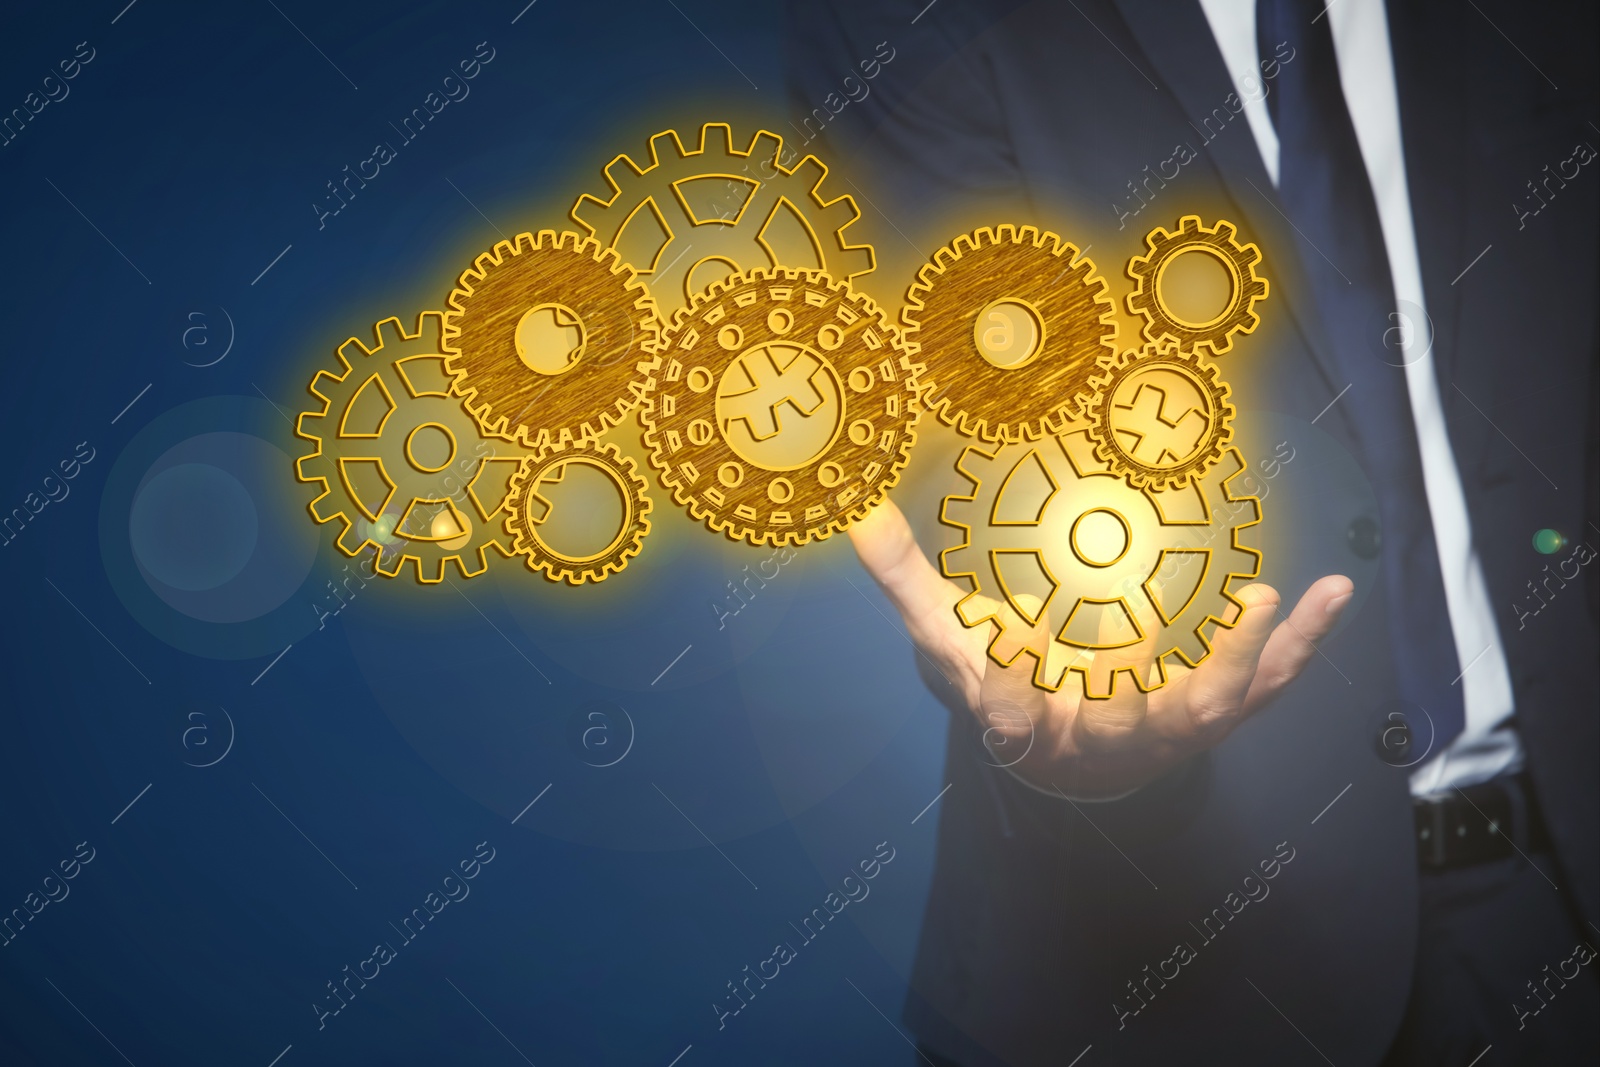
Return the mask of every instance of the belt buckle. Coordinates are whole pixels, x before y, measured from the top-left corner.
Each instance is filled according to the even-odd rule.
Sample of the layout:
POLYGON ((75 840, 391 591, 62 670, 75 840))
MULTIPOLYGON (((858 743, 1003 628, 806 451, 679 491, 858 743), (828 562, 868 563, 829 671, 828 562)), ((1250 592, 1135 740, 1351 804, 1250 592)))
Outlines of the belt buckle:
POLYGON ((1450 799, 1447 795, 1418 798, 1417 805, 1425 814, 1416 830, 1421 863, 1439 869, 1446 864, 1446 815, 1450 799))

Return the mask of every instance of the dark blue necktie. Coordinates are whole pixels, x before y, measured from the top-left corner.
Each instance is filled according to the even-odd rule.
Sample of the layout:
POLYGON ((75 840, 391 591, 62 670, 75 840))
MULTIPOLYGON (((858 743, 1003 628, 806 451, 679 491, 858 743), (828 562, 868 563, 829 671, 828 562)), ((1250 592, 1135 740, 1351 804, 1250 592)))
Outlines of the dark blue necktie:
MULTIPOLYGON (((1464 712, 1455 650, 1400 348, 1392 343, 1406 323, 1396 314, 1394 293, 1376 205, 1343 94, 1330 26, 1323 0, 1256 0, 1257 42, 1260 56, 1271 57, 1284 41, 1295 51, 1283 65, 1266 101, 1280 142, 1279 200, 1298 233, 1298 251, 1331 347, 1339 387, 1351 383, 1336 409, 1351 430, 1357 454, 1377 494, 1381 523, 1379 548, 1401 696, 1425 710, 1434 727, 1431 749, 1436 752, 1463 730, 1464 712)), ((1413 726, 1417 744, 1427 744, 1426 726, 1413 726)))

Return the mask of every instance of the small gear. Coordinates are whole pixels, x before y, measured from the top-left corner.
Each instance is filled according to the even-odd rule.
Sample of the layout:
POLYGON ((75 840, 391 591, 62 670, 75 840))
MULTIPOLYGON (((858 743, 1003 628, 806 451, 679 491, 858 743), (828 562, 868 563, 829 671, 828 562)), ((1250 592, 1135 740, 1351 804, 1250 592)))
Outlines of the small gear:
POLYGON ((299 415, 296 434, 316 447, 296 462, 297 479, 321 488, 308 510, 318 523, 340 522, 336 545, 348 557, 371 547, 377 551, 376 572, 395 578, 408 560, 414 565, 417 580, 428 585, 444 580, 446 564, 453 562, 463 578, 484 572, 490 549, 506 556, 498 514, 505 501, 509 479, 526 454, 522 449, 486 438, 451 390, 442 342, 443 315, 435 310, 419 314, 415 333, 406 333, 397 317, 376 323, 372 348, 353 336, 337 349, 339 372, 317 371, 308 388, 321 406, 299 415))
POLYGON ((444 322, 448 367, 454 376, 454 389, 486 433, 533 449, 597 437, 631 411, 638 398, 638 372, 652 369, 660 322, 645 287, 615 253, 591 238, 546 230, 498 243, 461 275, 444 322))
POLYGON ((1232 421, 1236 409, 1227 401, 1231 392, 1214 367, 1169 343, 1163 346, 1148 345, 1142 353, 1124 352, 1102 377, 1095 379, 1096 390, 1089 409, 1089 433, 1096 442, 1096 454, 1134 488, 1182 488, 1216 464, 1233 436, 1232 421))
POLYGON ((686 149, 676 130, 667 130, 650 138, 648 164, 642 165, 621 153, 604 168, 608 197, 580 196, 571 210, 571 219, 635 267, 646 280, 665 320, 710 284, 759 266, 816 268, 846 281, 875 269, 873 247, 849 244, 844 232, 861 216, 853 198, 845 194, 826 201, 820 191, 829 169, 812 154, 785 167, 783 137, 762 129, 743 150, 736 146, 728 123, 706 123, 695 147, 686 149))
POLYGON ((663 337, 661 373, 648 379, 650 397, 640 409, 651 463, 676 499, 712 529, 753 544, 802 544, 841 531, 868 511, 897 481, 915 439, 917 370, 897 329, 870 299, 822 272, 764 267, 712 286, 679 312, 663 337))
POLYGON ((1227 449, 1222 463, 1178 490, 1133 489, 1096 454, 1087 421, 1077 421, 1056 437, 989 450, 968 446, 956 466, 971 484, 971 493, 948 496, 943 503, 941 520, 962 531, 961 543, 940 553, 944 576, 968 580, 973 589, 954 609, 968 628, 992 622, 997 629, 988 654, 1006 667, 1025 654, 1035 658, 1034 685, 1052 691, 1060 689, 1069 673, 1079 673, 1086 697, 1108 698, 1124 672, 1146 693, 1166 683, 1169 656, 1193 668, 1210 653, 1209 626, 1220 625, 1230 604, 1242 606, 1232 594, 1233 582, 1259 574, 1261 554, 1242 543, 1241 534, 1261 521, 1259 500, 1235 493, 1229 483, 1245 469, 1237 449, 1227 449), (1095 652, 1135 645, 1146 637, 1140 619, 1158 625, 1151 675, 1141 679, 1124 667, 1113 673, 1094 664, 1095 652), (1046 637, 1008 633, 1002 602, 1032 627, 1048 611, 1056 631, 1046 637), (1036 597, 1037 609, 1018 596, 1036 597), (1005 657, 1001 642, 1017 650, 1005 657))
POLYGON ((960 235, 921 268, 900 315, 905 332, 927 370, 921 381, 923 403, 962 434, 990 442, 1033 440, 1053 433, 1059 424, 1080 414, 1088 399, 1091 376, 1111 357, 1114 307, 1092 265, 1072 243, 1031 226, 1004 225, 960 235))
POLYGON ((1236 227, 1229 221, 1219 221, 1208 230, 1197 216, 1189 215, 1180 219, 1176 233, 1158 226, 1145 237, 1148 254, 1130 259, 1126 273, 1137 285, 1127 299, 1128 311, 1145 319, 1142 331, 1148 341, 1174 340, 1183 351, 1191 351, 1202 344, 1218 355, 1231 350, 1234 333, 1250 334, 1260 322, 1253 305, 1268 296, 1269 284, 1255 271, 1262 255, 1255 244, 1238 244, 1236 227), (1192 253, 1211 256, 1227 272, 1229 295, 1221 311, 1206 321, 1190 321, 1174 310, 1169 296, 1163 290, 1165 272, 1178 257, 1192 253))
POLYGON ((651 525, 647 517, 651 509, 645 481, 639 474, 637 465, 613 444, 587 441, 555 446, 525 460, 511 480, 504 529, 513 540, 513 552, 523 557, 528 568, 546 575, 551 580, 576 585, 599 581, 626 568, 627 561, 638 554, 651 525), (579 556, 568 547, 556 546, 540 534, 555 510, 553 503, 541 490, 562 482, 575 466, 595 469, 612 484, 619 498, 621 517, 615 533, 602 545, 579 556))

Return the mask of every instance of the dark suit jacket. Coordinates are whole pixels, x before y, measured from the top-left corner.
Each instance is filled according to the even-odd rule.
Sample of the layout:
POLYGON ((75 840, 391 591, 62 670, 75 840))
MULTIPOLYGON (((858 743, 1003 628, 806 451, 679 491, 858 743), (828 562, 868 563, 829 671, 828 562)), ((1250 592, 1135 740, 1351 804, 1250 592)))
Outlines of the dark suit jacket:
MULTIPOLYGON (((1255 465, 1283 438, 1297 451, 1266 499, 1266 573, 1290 603, 1317 574, 1351 573, 1363 591, 1354 611, 1285 698, 1204 757, 1121 803, 1075 805, 1031 791, 991 764, 964 709, 954 709, 936 870, 905 1017, 923 1043, 966 1064, 1067 1064, 1088 1045, 1120 1062, 1306 1063, 1306 1038, 1339 1065, 1377 1061, 1404 1011, 1417 937, 1417 872, 1405 769, 1377 755, 1394 676, 1382 595, 1365 595, 1386 577, 1363 554, 1358 520, 1376 515, 1360 469, 1385 462, 1382 442, 1358 442, 1334 401, 1341 388, 1283 216, 1198 3, 1149 0, 1006 3, 941 0, 912 23, 921 0, 791 4, 791 141, 836 165, 831 193, 858 192, 880 265, 863 283, 894 308, 920 259, 960 231, 999 222, 1036 223, 1087 247, 1120 300, 1123 261, 1143 250, 1143 233, 1189 213, 1231 220, 1263 250, 1272 290, 1260 330, 1219 362, 1235 393, 1241 427, 1268 426, 1245 455, 1255 465), (862 82, 862 59, 895 57, 862 82), (1181 145, 1195 155, 1170 176, 1181 145)), ((1521 738, 1556 846, 1551 908, 1575 904, 1585 921, 1600 923, 1596 569, 1545 584, 1573 549, 1542 557, 1530 539, 1542 527, 1600 547, 1596 512, 1597 196, 1600 160, 1574 165, 1576 144, 1598 145, 1594 5, 1530 17, 1519 4, 1392 3, 1390 17, 1411 198, 1448 427, 1511 670, 1521 738)))

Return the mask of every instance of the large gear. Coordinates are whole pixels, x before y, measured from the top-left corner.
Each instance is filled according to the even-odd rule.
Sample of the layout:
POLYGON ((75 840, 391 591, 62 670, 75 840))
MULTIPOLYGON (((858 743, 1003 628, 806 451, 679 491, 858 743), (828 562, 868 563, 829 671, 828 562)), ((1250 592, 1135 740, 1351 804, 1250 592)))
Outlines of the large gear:
POLYGON ((933 256, 908 291, 901 318, 907 337, 926 369, 921 381, 924 404, 964 435, 990 442, 1032 440, 1054 433, 1060 424, 1080 414, 1088 400, 1091 376, 1115 354, 1112 344, 1114 308, 1092 263, 1072 243, 1031 226, 1004 225, 961 235, 933 256))
POLYGON ((1238 243, 1236 226, 1224 220, 1207 229, 1197 215, 1182 216, 1175 232, 1158 227, 1146 235, 1147 255, 1131 258, 1126 273, 1137 285, 1126 301, 1129 312, 1145 319, 1142 331, 1147 341, 1158 342, 1169 339, 1188 352, 1203 344, 1216 355, 1230 351, 1235 333, 1250 334, 1260 322, 1253 305, 1268 296, 1270 286, 1255 270, 1262 257, 1257 245, 1238 243), (1229 295, 1221 311, 1205 321, 1191 321, 1178 313, 1163 288, 1164 274, 1177 258, 1186 254, 1202 254, 1212 256, 1227 272, 1229 295))
POLYGON ((1233 435, 1232 422, 1236 409, 1227 401, 1231 391, 1213 366, 1169 343, 1164 346, 1149 345, 1141 352, 1124 352, 1096 382, 1089 412, 1089 433, 1096 442, 1096 454, 1135 488, 1182 488, 1217 464, 1233 435))
POLYGON ((663 338, 661 372, 646 382, 651 395, 640 410, 652 466, 677 500, 712 529, 753 544, 796 545, 828 537, 862 516, 897 482, 915 439, 917 370, 897 329, 870 299, 820 271, 762 268, 714 285, 677 314, 663 338))
POLYGON ((444 335, 455 391, 486 433, 533 448, 595 438, 622 419, 638 400, 638 373, 652 369, 660 322, 647 291, 615 253, 591 238, 545 230, 498 243, 463 273, 450 297, 444 335))
POLYGON ((336 545, 348 557, 371 547, 376 551, 375 571, 396 578, 407 561, 413 563, 417 580, 428 585, 444 580, 446 565, 453 562, 462 577, 475 577, 487 568, 490 550, 508 556, 498 515, 505 501, 510 477, 526 454, 523 449, 484 437, 451 390, 442 342, 443 315, 435 310, 419 314, 415 333, 407 333, 397 317, 375 323, 373 347, 352 336, 337 349, 339 372, 317 371, 308 388, 321 405, 298 416, 297 435, 316 447, 296 462, 297 479, 321 488, 308 510, 318 523, 340 522, 336 545))
POLYGON ((849 245, 845 232, 861 214, 853 198, 845 194, 826 201, 820 191, 829 169, 812 154, 784 167, 783 137, 762 129, 744 149, 736 147, 729 124, 706 123, 695 146, 687 149, 674 129, 656 134, 649 142, 649 161, 642 165, 626 154, 617 155, 603 170, 608 190, 603 199, 585 193, 573 205, 570 218, 608 247, 613 248, 645 278, 665 320, 713 282, 762 266, 819 269, 845 281, 872 271, 876 263, 870 244, 849 245))
POLYGON ((528 569, 545 574, 550 580, 576 585, 599 581, 624 569, 629 559, 638 554, 651 525, 647 517, 651 509, 645 480, 639 475, 637 465, 613 444, 586 441, 554 446, 525 461, 511 481, 504 528, 513 540, 513 552, 523 557, 528 569), (540 490, 563 480, 574 466, 585 466, 598 471, 612 483, 619 497, 621 516, 617 531, 602 547, 579 555, 541 536, 541 528, 552 517, 553 504, 540 490))
POLYGON ((1221 464, 1180 490, 1134 490, 1096 454, 1084 420, 1057 436, 990 452, 969 446, 956 465, 971 483, 971 493, 944 498, 941 520, 963 532, 961 543, 941 553, 941 568, 946 577, 966 579, 973 588, 954 608, 966 627, 992 623, 997 629, 988 654, 1006 667, 1025 654, 1035 658, 1034 685, 1058 691, 1070 673, 1080 674, 1086 697, 1109 698, 1122 674, 1146 693, 1166 683, 1169 656, 1195 667, 1210 653, 1209 627, 1221 624, 1230 605, 1242 606, 1232 593, 1233 582, 1259 574, 1260 553, 1242 543, 1241 534, 1261 520, 1258 499, 1235 493, 1229 483, 1245 469, 1237 449, 1228 449, 1221 464), (1147 678, 1094 667, 1094 652, 1136 644, 1146 636, 1139 619, 1156 625, 1154 662, 1147 678), (1029 634, 1007 633, 1006 604, 1031 628, 1029 634), (1055 632, 1041 638, 1033 628, 1048 611, 1055 632), (1037 609, 1018 597, 1037 597, 1037 609))

